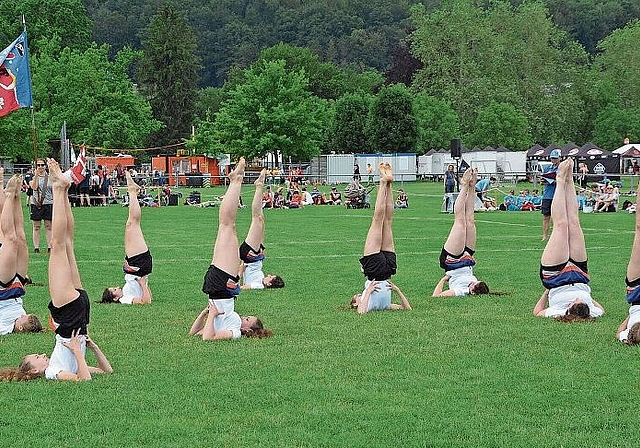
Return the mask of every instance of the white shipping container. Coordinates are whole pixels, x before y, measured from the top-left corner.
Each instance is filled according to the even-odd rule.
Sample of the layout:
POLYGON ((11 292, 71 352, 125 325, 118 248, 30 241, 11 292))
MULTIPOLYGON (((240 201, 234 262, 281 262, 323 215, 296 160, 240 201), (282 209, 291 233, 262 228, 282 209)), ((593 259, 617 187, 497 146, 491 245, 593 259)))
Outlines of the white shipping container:
POLYGON ((354 155, 350 154, 332 154, 327 156, 327 183, 332 184, 347 183, 351 181, 353 177, 354 155))

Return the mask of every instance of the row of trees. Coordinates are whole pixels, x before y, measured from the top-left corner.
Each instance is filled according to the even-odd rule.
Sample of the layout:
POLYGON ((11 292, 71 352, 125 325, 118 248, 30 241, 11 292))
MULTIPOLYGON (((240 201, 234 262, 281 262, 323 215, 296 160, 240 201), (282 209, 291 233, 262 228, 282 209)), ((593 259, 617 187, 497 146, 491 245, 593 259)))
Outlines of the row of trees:
MULTIPOLYGON (((185 13, 199 43, 197 52, 203 62, 202 86, 222 86, 231 68, 235 66, 246 68, 256 60, 263 49, 282 42, 297 46, 309 48, 323 60, 342 67, 388 69, 391 62, 395 46, 405 37, 407 29, 411 27, 409 10, 412 5, 420 3, 430 13, 447 6, 450 0, 354 0, 346 1, 324 0, 309 1, 295 0, 280 1, 264 0, 168 0, 163 2, 185 13)), ((554 25, 568 33, 570 38, 581 44, 591 56, 597 52, 596 43, 634 18, 640 18, 640 3, 635 0, 544 0, 554 25)), ((112 0, 108 2, 96 0, 84 0, 89 15, 94 22, 93 35, 96 42, 110 44, 115 51, 127 46, 142 48, 140 32, 157 12, 157 0, 112 0)), ((490 6, 492 1, 466 1, 478 6, 490 6)), ((510 4, 518 6, 526 0, 511 0, 510 4)))
MULTIPOLYGON (((166 6, 155 11, 145 6, 139 17, 152 17, 138 35, 140 50, 124 46, 114 52, 114 47, 91 42, 91 22, 80 0, 4 0, 0 5, 0 26, 10 42, 21 30, 19 10, 35 21, 29 22, 36 123, 41 141, 56 137, 64 120, 74 141, 114 148, 158 146, 186 139, 193 150, 213 154, 231 152, 252 157, 274 150, 294 159, 306 159, 322 151, 349 152, 373 151, 416 152, 447 147, 452 137, 462 137, 467 146, 506 146, 515 150, 541 143, 591 140, 611 150, 625 137, 640 139, 640 111, 634 107, 640 97, 640 82, 636 72, 640 23, 635 20, 601 40, 595 57, 556 25, 543 1, 426 1, 408 8, 412 2, 356 1, 352 2, 285 2, 215 1, 217 15, 211 16, 212 4, 201 5, 199 19, 213 29, 229 10, 259 26, 265 17, 314 10, 319 24, 338 30, 373 24, 383 28, 390 23, 403 26, 387 33, 396 37, 379 44, 377 54, 387 54, 385 62, 337 62, 311 43, 322 33, 294 32, 289 40, 305 44, 281 43, 266 47, 263 41, 255 42, 256 57, 239 60, 225 74, 222 86, 197 87, 212 73, 202 52, 203 40, 186 16, 198 2, 182 2, 181 11, 166 6), (398 46, 390 45, 404 28, 412 30, 398 46), (339 20, 334 11, 319 20, 329 3, 344 15, 339 20), (191 125, 195 123, 198 131, 190 138, 191 125), (344 24, 359 16, 359 24, 344 24)), ((0 132, 6 153, 15 158, 30 158, 29 113, 20 110, 0 120, 0 132)), ((252 42, 251 37, 230 30, 226 37, 242 43, 252 42)), ((90 11, 106 11, 103 2, 87 3, 90 11)))
MULTIPOLYGON (((627 137, 634 141, 640 138, 639 110, 635 107, 640 97, 635 61, 640 55, 635 45, 640 32, 640 21, 632 21, 625 28, 615 31, 599 43, 597 56, 591 58, 583 47, 554 25, 544 4, 540 2, 527 2, 514 6, 506 2, 492 1, 490 7, 473 6, 468 0, 450 0, 445 7, 432 11, 420 4, 411 9, 411 19, 414 29, 407 40, 407 51, 397 51, 394 67, 380 83, 360 84, 360 89, 343 90, 333 96, 323 93, 332 91, 328 76, 319 68, 322 64, 308 52, 304 58, 296 47, 280 45, 264 52, 260 61, 248 70, 253 76, 231 80, 220 91, 239 82, 244 86, 255 83, 254 73, 264 59, 281 59, 287 62, 280 69, 280 78, 299 71, 319 84, 310 90, 317 96, 331 100, 327 107, 329 118, 321 121, 314 116, 313 123, 327 123, 326 137, 315 146, 318 151, 352 152, 373 151, 392 151, 423 152, 432 148, 447 148, 452 137, 461 136, 467 146, 504 146, 516 150, 525 149, 536 143, 593 141, 605 148, 614 149, 627 137), (391 76, 408 85, 388 87, 391 76)), ((272 118, 279 115, 270 105, 276 95, 275 90, 246 89, 242 87, 222 102, 218 118, 209 128, 217 149, 222 150, 233 142, 233 149, 248 155, 261 155, 270 148, 282 148, 283 142, 270 138, 267 129, 286 129, 271 123, 264 128, 257 124, 265 113, 272 118), (253 138, 246 137, 246 129, 261 129, 253 138), (229 127, 229 113, 241 121, 229 127)), ((275 103, 285 104, 290 95, 286 94, 275 103)))

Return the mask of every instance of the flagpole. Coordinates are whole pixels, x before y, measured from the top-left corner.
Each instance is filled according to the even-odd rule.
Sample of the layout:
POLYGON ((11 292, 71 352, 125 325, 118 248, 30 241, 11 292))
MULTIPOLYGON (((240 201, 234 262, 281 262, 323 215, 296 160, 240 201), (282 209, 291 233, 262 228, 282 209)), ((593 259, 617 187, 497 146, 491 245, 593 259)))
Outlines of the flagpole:
MULTIPOLYGON (((33 103, 30 107, 31 115, 31 131, 33 150, 33 159, 34 163, 37 160, 38 156, 37 139, 37 135, 35 123, 35 113, 33 103)), ((26 20, 24 14, 22 16, 23 30, 26 34, 27 29, 26 24, 26 20)), ((30 67, 29 70, 30 72, 30 67)))

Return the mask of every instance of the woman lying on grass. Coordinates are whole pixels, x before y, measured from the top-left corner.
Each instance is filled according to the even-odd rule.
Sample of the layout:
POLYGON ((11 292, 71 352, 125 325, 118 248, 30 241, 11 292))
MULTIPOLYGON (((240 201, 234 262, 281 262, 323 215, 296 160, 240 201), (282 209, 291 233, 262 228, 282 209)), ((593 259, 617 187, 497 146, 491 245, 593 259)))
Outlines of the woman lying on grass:
POLYGON ((358 313, 362 314, 375 310, 386 310, 411 309, 410 304, 400 289, 388 279, 395 274, 397 269, 392 226, 394 207, 391 187, 393 180, 391 166, 387 163, 381 163, 378 168, 380 173, 380 184, 371 224, 366 239, 364 249, 364 255, 360 260, 363 272, 367 279, 364 291, 360 294, 354 295, 350 304, 352 308, 356 308, 358 313), (396 291, 402 304, 391 304, 391 291, 396 291))
POLYGON ((587 267, 587 255, 584 235, 579 221, 576 195, 572 175, 574 159, 568 158, 559 164, 556 180, 556 189, 551 207, 551 216, 554 224, 552 232, 541 257, 540 277, 546 289, 532 311, 535 316, 557 318, 562 321, 579 321, 599 317, 604 313, 602 306, 591 297, 591 290, 588 284, 590 280, 587 267))
MULTIPOLYGON (((620 325, 616 334, 618 340, 629 345, 635 345, 640 343, 640 212, 636 212, 635 229, 635 233, 634 240, 625 280, 627 287, 627 301, 630 306, 628 314, 624 321, 620 325)), ((637 211, 638 200, 636 196, 636 209, 637 211)))
POLYGON ((242 279, 241 289, 283 288, 285 284, 281 277, 271 274, 266 276, 262 270, 263 262, 265 255, 264 249, 265 227, 265 223, 262 202, 262 190, 266 174, 266 169, 263 169, 258 178, 254 183, 256 188, 252 202, 252 218, 249 230, 245 240, 240 247, 239 252, 242 263, 240 264, 239 275, 242 279))
POLYGON ((229 175, 230 184, 222 200, 219 210, 219 224, 215 242, 212 262, 205 276, 202 291, 209 295, 209 304, 197 317, 190 330, 190 335, 199 335, 204 340, 214 340, 237 339, 244 335, 248 337, 263 337, 272 336, 273 332, 264 328, 262 322, 255 316, 240 317, 235 311, 235 300, 240 291, 238 269, 240 262, 238 242, 235 223, 238 207, 245 166, 245 161, 242 157, 236 167, 229 175))
POLYGON ((25 283, 27 278, 28 260, 28 250, 24 228, 23 212, 21 207, 20 190, 22 183, 22 176, 15 175, 8 181, 6 190, 2 189, 2 177, 3 171, 0 167, 0 195, 2 199, 0 203, 0 261, 0 336, 11 333, 38 332, 42 330, 42 326, 38 318, 33 314, 27 314, 23 307, 22 297, 25 293, 25 283))
POLYGON ((136 200, 141 188, 135 183, 128 171, 125 173, 129 198, 128 217, 125 227, 124 245, 126 257, 123 266, 125 285, 121 287, 111 287, 104 290, 101 302, 106 303, 135 304, 149 304, 152 300, 152 295, 148 283, 148 276, 152 271, 152 258, 141 228, 141 210, 140 203, 136 200))
POLYGON ((43 376, 50 379, 78 381, 91 379, 91 374, 113 372, 111 365, 99 348, 88 336, 87 329, 89 322, 90 306, 87 293, 83 290, 75 259, 73 243, 74 221, 68 198, 69 181, 62 173, 57 163, 52 159, 48 159, 49 175, 53 182, 53 195, 52 244, 49 262, 49 288, 51 299, 48 307, 51 313, 52 322, 56 335, 56 344, 50 359, 44 354, 32 354, 24 357, 18 368, 6 369, 0 372, 0 380, 27 380, 43 376), (99 367, 88 367, 85 358, 86 347, 95 353, 99 367))
POLYGON ((486 283, 478 280, 473 274, 473 267, 476 263, 474 256, 477 236, 474 211, 476 195, 475 188, 477 177, 477 171, 470 168, 465 171, 460 182, 461 190, 454 204, 454 222, 440 255, 440 265, 445 271, 445 275, 437 284, 432 294, 433 297, 476 295, 489 293, 489 289, 486 283), (449 289, 444 291, 444 285, 449 282, 449 289))

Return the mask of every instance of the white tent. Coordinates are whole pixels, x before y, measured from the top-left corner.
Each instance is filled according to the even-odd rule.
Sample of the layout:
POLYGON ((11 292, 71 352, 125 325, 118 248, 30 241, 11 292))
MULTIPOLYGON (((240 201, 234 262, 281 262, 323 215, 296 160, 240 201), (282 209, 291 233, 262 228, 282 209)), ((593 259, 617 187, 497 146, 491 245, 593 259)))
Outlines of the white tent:
POLYGON ((633 159, 640 159, 640 144, 626 144, 611 152, 619 155, 620 159, 620 172, 624 173, 628 172, 630 165, 631 167, 633 159))

